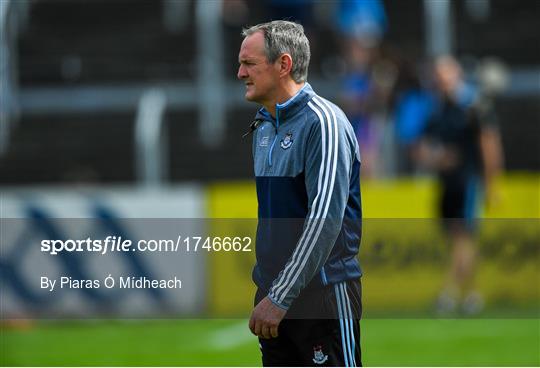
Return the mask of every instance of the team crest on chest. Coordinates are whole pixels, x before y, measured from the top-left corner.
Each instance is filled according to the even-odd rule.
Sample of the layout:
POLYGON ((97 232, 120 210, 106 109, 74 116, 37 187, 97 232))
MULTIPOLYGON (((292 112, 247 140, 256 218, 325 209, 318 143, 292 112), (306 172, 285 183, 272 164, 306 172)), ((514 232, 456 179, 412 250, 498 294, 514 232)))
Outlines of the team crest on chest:
POLYGON ((293 143, 292 132, 288 132, 285 136, 281 141, 280 144, 281 148, 285 150, 286 149, 290 148, 290 147, 292 144, 293 143))
POLYGON ((324 363, 328 360, 328 355, 325 355, 322 350, 322 346, 318 345, 320 346, 315 346, 313 347, 314 353, 314 358, 312 359, 314 363, 320 365, 324 363))

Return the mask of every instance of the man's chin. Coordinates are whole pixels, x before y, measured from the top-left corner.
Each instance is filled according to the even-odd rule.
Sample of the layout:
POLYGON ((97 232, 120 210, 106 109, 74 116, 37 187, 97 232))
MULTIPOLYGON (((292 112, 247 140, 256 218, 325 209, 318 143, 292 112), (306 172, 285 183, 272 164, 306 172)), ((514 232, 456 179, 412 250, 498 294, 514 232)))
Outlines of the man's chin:
POLYGON ((257 102, 258 99, 251 93, 247 92, 246 91, 245 98, 246 100, 252 102, 257 102))

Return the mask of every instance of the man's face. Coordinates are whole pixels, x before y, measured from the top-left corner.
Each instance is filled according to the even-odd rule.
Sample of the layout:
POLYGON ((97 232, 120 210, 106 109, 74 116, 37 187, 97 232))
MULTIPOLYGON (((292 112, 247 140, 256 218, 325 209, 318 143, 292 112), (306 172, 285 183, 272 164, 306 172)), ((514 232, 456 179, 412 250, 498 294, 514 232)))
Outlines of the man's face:
POLYGON ((459 65, 454 60, 444 57, 436 61, 434 72, 435 82, 438 89, 444 94, 450 96, 454 94, 460 83, 461 79, 461 73, 459 65))
POLYGON ((279 79, 279 68, 277 63, 269 63, 265 54, 264 37, 263 32, 257 32, 247 37, 246 37, 242 43, 239 54, 239 68, 237 77, 245 83, 246 89, 245 98, 249 101, 260 103, 264 105, 274 102, 279 79))

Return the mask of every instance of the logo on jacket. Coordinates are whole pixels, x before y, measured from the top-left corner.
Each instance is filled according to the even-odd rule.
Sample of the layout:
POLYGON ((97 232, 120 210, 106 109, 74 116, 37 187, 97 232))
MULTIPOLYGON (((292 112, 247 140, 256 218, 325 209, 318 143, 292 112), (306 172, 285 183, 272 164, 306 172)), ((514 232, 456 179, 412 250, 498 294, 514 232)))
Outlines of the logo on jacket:
POLYGON ((314 353, 314 358, 312 359, 314 363, 319 365, 325 363, 328 359, 328 355, 325 355, 322 351, 322 346, 318 345, 313 347, 314 353))
POLYGON ((282 140, 281 139, 280 145, 282 149, 288 149, 292 144, 293 143, 292 134, 290 131, 289 134, 288 132, 282 140))
POLYGON ((269 143, 269 136, 265 136, 261 138, 259 144, 260 147, 267 147, 269 143))

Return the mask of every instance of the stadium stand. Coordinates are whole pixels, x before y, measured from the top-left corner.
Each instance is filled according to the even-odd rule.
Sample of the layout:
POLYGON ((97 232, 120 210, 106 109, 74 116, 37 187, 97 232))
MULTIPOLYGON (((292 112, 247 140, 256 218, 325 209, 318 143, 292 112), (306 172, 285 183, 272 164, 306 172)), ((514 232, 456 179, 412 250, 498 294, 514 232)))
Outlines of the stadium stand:
MULTIPOLYGON (((145 85, 180 82, 192 84, 197 66, 194 15, 194 5, 190 2, 187 26, 179 32, 170 32, 162 25, 163 2, 138 0, 126 2, 122 0, 94 1, 43 0, 31 2, 28 25, 20 35, 17 44, 18 75, 21 92, 45 87, 64 88, 145 85)), ((80 180, 99 183, 135 181, 134 165, 133 123, 136 111, 135 106, 114 111, 26 114, 23 108, 20 121, 13 127, 7 152, 0 158, 1 184, 32 184, 80 180)), ((226 139, 218 148, 209 148, 201 144, 197 123, 197 105, 179 108, 168 108, 165 116, 170 150, 170 177, 171 181, 248 178, 251 174, 251 143, 241 139, 255 112, 250 105, 228 106, 226 139)), ((535 26, 540 9, 540 2, 528 0, 518 7, 504 0, 492 0, 488 18, 481 21, 473 19, 467 14, 463 0, 453 2, 458 57, 476 58, 494 54, 508 64, 508 68, 537 68, 540 56, 534 46, 539 44, 539 36, 535 26)), ((538 93, 537 88, 533 94, 521 93, 500 96, 497 105, 506 156, 506 170, 540 170, 540 157, 527 151, 540 135, 538 93)), ((423 13, 421 0, 385 3, 390 26, 382 47, 396 50, 409 58, 419 60, 423 57, 423 25, 418 15, 423 13)), ((310 75, 311 80, 323 79, 321 64, 336 53, 336 36, 330 32, 327 24, 316 28, 317 33, 310 75)), ((229 82, 234 83, 238 45, 240 40, 239 27, 225 24, 223 38, 226 50, 224 72, 229 82)), ((265 2, 248 1, 250 24, 263 20, 265 2)), ((335 95, 337 91, 325 91, 325 95, 335 95)))

